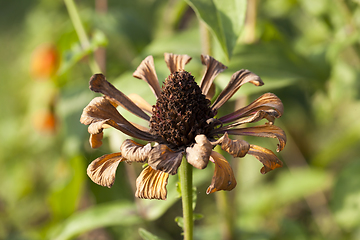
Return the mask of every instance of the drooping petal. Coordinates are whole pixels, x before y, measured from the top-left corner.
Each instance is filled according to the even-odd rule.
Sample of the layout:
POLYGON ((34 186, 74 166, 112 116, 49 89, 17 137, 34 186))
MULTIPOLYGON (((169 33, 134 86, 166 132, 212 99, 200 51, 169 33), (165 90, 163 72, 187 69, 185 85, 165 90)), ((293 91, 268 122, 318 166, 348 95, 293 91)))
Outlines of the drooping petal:
POLYGON ((186 55, 180 55, 169 53, 164 53, 164 58, 168 68, 169 68, 170 72, 173 73, 180 70, 184 70, 185 65, 192 59, 190 56, 186 55))
POLYGON ((243 157, 248 153, 250 146, 250 144, 244 140, 239 139, 235 140, 231 140, 228 136, 228 134, 226 131, 223 136, 215 143, 217 144, 221 144, 221 148, 225 151, 232 155, 234 157, 243 157))
POLYGON ((213 57, 206 55, 201 55, 201 58, 202 64, 206 66, 206 70, 199 86, 200 86, 202 92, 206 97, 208 93, 212 83, 217 75, 227 69, 227 67, 213 58, 213 57))
POLYGON ((229 123, 241 118, 249 116, 260 110, 275 110, 279 118, 282 115, 284 110, 283 105, 281 101, 275 94, 271 93, 266 93, 261 96, 257 99, 245 107, 242 108, 232 113, 222 117, 218 120, 224 123, 229 123))
POLYGON ((88 130, 89 134, 98 134, 102 132, 105 126, 109 125, 117 129, 130 136, 140 139, 148 141, 153 141, 155 140, 154 136, 147 132, 141 130, 137 128, 125 119, 110 102, 104 97, 96 97, 85 107, 81 116, 80 121, 82 124, 89 125, 88 130))
POLYGON ((147 56, 141 63, 133 74, 133 77, 140 79, 141 79, 147 82, 151 88, 153 92, 157 99, 160 96, 161 92, 160 84, 159 84, 157 75, 155 69, 153 56, 147 56))
POLYGON ((93 148, 99 148, 102 144, 103 132, 101 132, 97 134, 90 134, 89 142, 92 149, 93 148))
POLYGON ((260 172, 263 174, 264 174, 272 170, 283 166, 283 164, 271 150, 255 145, 250 145, 250 150, 249 148, 248 154, 252 155, 258 159, 264 166, 262 167, 260 172))
POLYGON ((207 166, 211 152, 213 147, 209 140, 208 140, 206 136, 201 134, 202 135, 198 135, 194 138, 196 143, 191 147, 187 147, 186 150, 186 158, 189 163, 195 167, 199 169, 203 169, 207 166))
POLYGON ((123 142, 123 143, 120 148, 123 156, 127 159, 127 161, 141 162, 145 162, 148 158, 149 152, 150 152, 152 148, 150 143, 146 144, 145 146, 134 141, 129 139, 128 139, 123 142))
POLYGON ((153 169, 162 171, 173 175, 177 173, 177 170, 180 165, 182 160, 183 152, 175 152, 170 149, 170 148, 163 144, 160 144, 153 147, 149 154, 148 163, 153 169))
POLYGON ((256 86, 260 86, 264 84, 260 77, 253 73, 247 70, 242 69, 238 71, 233 74, 230 81, 226 87, 220 94, 214 102, 211 107, 211 109, 216 111, 218 109, 233 96, 240 87, 244 84, 248 82, 252 83, 256 86))
POLYGON ((87 169, 87 174, 93 182, 102 186, 105 186, 110 188, 113 184, 115 180, 115 176, 118 165, 120 162, 126 160, 122 155, 121 153, 114 153, 110 154, 107 154, 100 157, 91 162, 87 169))
POLYGON ((264 124, 266 125, 261 125, 257 126, 244 128, 234 129, 227 130, 227 133, 233 135, 240 135, 255 136, 262 137, 277 138, 279 142, 277 149, 277 152, 281 151, 285 147, 287 139, 285 133, 281 128, 274 125, 268 124, 264 124))
POLYGON ((150 120, 150 117, 143 111, 133 102, 124 94, 116 88, 110 83, 108 82, 103 74, 94 74, 90 79, 90 83, 89 81, 90 86, 89 87, 92 91, 101 93, 103 94, 118 105, 129 111, 139 117, 148 121, 150 120))
POLYGON ((208 188, 206 192, 208 194, 221 190, 225 190, 229 191, 233 189, 237 184, 233 171, 230 165, 226 159, 219 153, 212 151, 210 158, 210 159, 214 164, 215 162, 215 169, 211 184, 208 188))
POLYGON ((145 100, 140 96, 137 94, 131 94, 127 96, 138 106, 143 110, 151 114, 152 114, 152 106, 145 100))
POLYGON ((169 174, 165 172, 159 170, 155 170, 149 166, 147 166, 141 173, 139 177, 137 178, 136 182, 136 186, 137 190, 136 191, 135 196, 139 198, 150 199, 154 199, 165 200, 167 195, 167 191, 166 187, 169 174))

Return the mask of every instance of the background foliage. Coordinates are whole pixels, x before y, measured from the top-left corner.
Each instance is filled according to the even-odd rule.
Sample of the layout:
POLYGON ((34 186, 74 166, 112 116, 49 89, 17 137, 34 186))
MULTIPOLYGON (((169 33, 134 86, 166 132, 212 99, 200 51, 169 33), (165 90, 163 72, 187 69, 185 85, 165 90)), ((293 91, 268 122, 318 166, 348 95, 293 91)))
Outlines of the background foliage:
MULTIPOLYGON (((109 80, 126 94, 137 92, 153 104, 155 100, 146 84, 131 77, 132 73, 143 58, 150 54, 154 56, 159 79, 165 79, 168 73, 162 58, 164 52, 190 55, 194 58, 187 68, 199 79, 202 71, 200 53, 209 52, 230 67, 215 81, 218 90, 224 87, 233 72, 244 67, 259 75, 265 83, 264 87, 244 86, 228 106, 229 111, 257 98, 261 93, 272 91, 281 98, 285 107, 285 113, 278 123, 287 133, 288 143, 284 151, 278 154, 285 166, 266 175, 259 174, 261 164, 251 157, 231 160, 239 185, 230 193, 216 193, 208 196, 204 193, 211 180, 213 168, 194 172, 197 197, 195 212, 204 216, 195 222, 195 239, 243 239, 266 240, 337 239, 351 240, 360 239, 360 123, 359 119, 360 101, 360 9, 358 0, 281 0, 217 1, 191 0, 75 1, 88 41, 79 38, 64 2, 45 0, 2 1, 0 13, 1 75, 0 99, 1 103, 0 134, 0 239, 181 239, 181 229, 173 220, 182 213, 176 188, 177 177, 170 178, 167 201, 162 202, 133 199, 134 183, 141 166, 120 164, 114 186, 110 190, 96 185, 86 176, 86 167, 95 158, 106 153, 117 151, 124 137, 115 131, 107 131, 104 145, 98 151, 89 148, 87 128, 79 122, 82 109, 96 95, 88 90, 88 80, 96 69, 96 61, 109 80), (208 39, 206 27, 199 19, 204 19, 211 34, 208 39), (244 27, 241 21, 245 16, 245 5, 248 9, 244 27)), ((276 140, 250 139, 255 143, 275 150, 276 140)))

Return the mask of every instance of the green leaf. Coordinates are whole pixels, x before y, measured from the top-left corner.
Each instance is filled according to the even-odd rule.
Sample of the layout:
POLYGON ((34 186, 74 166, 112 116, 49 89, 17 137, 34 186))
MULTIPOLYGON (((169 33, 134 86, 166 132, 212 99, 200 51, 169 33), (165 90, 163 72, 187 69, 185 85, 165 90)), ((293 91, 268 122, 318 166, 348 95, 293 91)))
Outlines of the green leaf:
POLYGON ((68 218, 65 222, 55 227, 49 234, 49 239, 60 240, 64 240, 69 239, 80 234, 93 229, 110 226, 121 225, 127 226, 132 225, 138 223, 142 221, 136 210, 135 204, 131 203, 118 202, 114 202, 114 203, 99 205, 77 213, 68 218))
POLYGON ((183 229, 184 225, 183 217, 178 216, 178 217, 175 218, 175 222, 177 223, 179 227, 183 229))
POLYGON ((151 233, 144 229, 143 228, 139 228, 139 233, 141 237, 145 240, 160 240, 160 238, 151 233))
POLYGON ((192 8, 200 19, 205 22, 208 27, 220 44, 223 51, 226 57, 230 59, 237 40, 238 39, 244 24, 244 22, 246 11, 246 0, 229 0, 225 1, 221 0, 185 0, 192 8))

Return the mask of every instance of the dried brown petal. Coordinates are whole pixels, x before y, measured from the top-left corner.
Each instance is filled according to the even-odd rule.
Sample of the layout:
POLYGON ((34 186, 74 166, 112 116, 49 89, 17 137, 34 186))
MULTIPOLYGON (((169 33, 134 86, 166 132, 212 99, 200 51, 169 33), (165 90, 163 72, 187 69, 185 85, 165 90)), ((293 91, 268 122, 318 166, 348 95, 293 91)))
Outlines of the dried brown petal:
POLYGON ((196 143, 191 147, 187 147, 186 150, 186 158, 189 163, 195 167, 199 169, 203 169, 207 166, 211 152, 213 147, 212 145, 205 135, 197 135, 195 138, 196 143))
POLYGON ((151 114, 152 114, 152 106, 145 100, 140 96, 137 94, 131 94, 127 96, 138 106, 143 110, 151 114))
POLYGON ((108 82, 103 74, 94 74, 90 79, 90 87, 89 87, 92 91, 101 93, 105 95, 109 100, 113 102, 139 117, 145 120, 149 121, 150 117, 144 112, 133 102, 124 94, 116 88, 110 83, 108 82))
POLYGON ((272 170, 283 166, 283 164, 272 151, 262 147, 255 145, 250 145, 250 150, 249 148, 248 154, 252 155, 258 159, 264 166, 261 170, 260 172, 263 174, 264 174, 272 170))
POLYGON ((133 74, 135 78, 141 79, 147 82, 151 88, 154 94, 157 98, 159 97, 161 93, 161 89, 158 80, 155 69, 153 57, 151 56, 147 56, 141 63, 133 74))
POLYGON ((228 134, 226 131, 225 133, 217 142, 217 144, 221 143, 221 148, 225 151, 232 155, 234 157, 243 157, 247 154, 250 147, 250 144, 247 142, 243 140, 239 139, 235 140, 231 140, 228 136, 228 134))
POLYGON ((233 189, 237 184, 233 171, 230 165, 224 157, 220 154, 214 151, 212 151, 210 158, 211 161, 215 163, 215 171, 212 180, 211 184, 208 188, 206 192, 208 194, 221 190, 225 190, 229 191, 233 189))
POLYGON ((206 70, 199 86, 200 86, 202 92, 206 97, 208 93, 212 83, 217 75, 227 69, 227 67, 210 56, 206 55, 201 55, 201 58, 202 64, 206 66, 206 70))
POLYGON ((88 166, 87 170, 87 174, 93 182, 102 186, 105 186, 110 188, 113 184, 115 180, 115 175, 118 165, 120 162, 125 160, 121 154, 122 153, 113 153, 111 154, 107 154, 100 157, 96 159, 88 166))
POLYGON ((159 145, 154 146, 150 153, 149 154, 148 163, 153 169, 162 171, 173 175, 177 173, 177 170, 181 163, 183 154, 182 152, 175 152, 170 149, 170 148, 163 144, 159 144, 159 145))
POLYGON ((255 136, 262 137, 277 138, 279 142, 277 149, 277 152, 281 151, 285 147, 287 139, 285 133, 281 128, 274 125, 268 124, 264 124, 266 125, 261 125, 252 127, 236 129, 233 129, 227 130, 228 133, 234 135, 240 135, 255 136))
POLYGON ((89 142, 92 149, 93 148, 99 148, 102 144, 103 132, 101 132, 97 134, 90 134, 89 142))
POLYGON ((147 159, 150 152, 152 148, 150 143, 146 144, 145 146, 134 141, 129 139, 128 139, 123 142, 123 143, 120 148, 123 156, 128 160, 126 161, 137 162, 146 162, 147 159))
POLYGON ((233 74, 230 81, 226 87, 220 94, 218 97, 211 106, 212 110, 216 110, 220 108, 223 104, 229 100, 242 85, 248 82, 252 83, 256 86, 260 86, 264 84, 260 77, 253 73, 247 70, 242 69, 233 74))
POLYGON ((180 70, 184 70, 185 65, 192 59, 190 56, 186 55, 180 55, 169 53, 164 53, 164 55, 165 61, 171 73, 173 73, 180 70))
POLYGON ((139 177, 137 178, 136 182, 136 186, 137 190, 136 191, 135 196, 139 198, 150 199, 154 199, 165 200, 167 195, 167 191, 166 187, 169 174, 165 172, 159 170, 155 170, 153 169, 149 166, 147 166, 141 173, 139 177))

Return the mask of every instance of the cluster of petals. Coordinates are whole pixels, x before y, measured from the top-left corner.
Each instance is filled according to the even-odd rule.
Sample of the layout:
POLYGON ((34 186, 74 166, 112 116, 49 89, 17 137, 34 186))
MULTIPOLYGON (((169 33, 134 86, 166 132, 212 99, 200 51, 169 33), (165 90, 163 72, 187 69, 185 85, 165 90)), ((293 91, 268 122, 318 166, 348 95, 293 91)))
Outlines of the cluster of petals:
MULTIPOLYGON (((99 148, 102 144, 103 130, 109 127, 115 128, 134 139, 139 139, 149 143, 145 145, 138 143, 131 139, 125 140, 120 147, 120 152, 103 155, 95 160, 88 166, 87 174, 94 182, 100 185, 110 187, 114 184, 116 170, 120 162, 133 162, 148 163, 142 171, 136 181, 136 197, 150 199, 166 199, 167 191, 166 187, 169 175, 176 174, 184 156, 190 164, 199 169, 205 168, 209 161, 215 164, 215 169, 212 181, 206 192, 207 194, 222 190, 232 190, 236 185, 234 173, 228 161, 219 153, 213 150, 216 144, 234 157, 243 157, 247 154, 252 155, 262 163, 261 173, 265 173, 282 166, 282 163, 271 150, 252 144, 240 139, 232 140, 228 135, 241 135, 274 138, 278 139, 278 152, 284 148, 286 143, 286 135, 282 129, 274 125, 274 121, 283 114, 283 104, 277 96, 271 93, 265 93, 245 107, 238 109, 232 113, 221 117, 216 116, 206 121, 214 127, 207 135, 201 134, 197 135, 193 144, 189 146, 175 150, 161 140, 159 136, 150 133, 150 129, 128 121, 120 113, 117 109, 119 106, 149 122, 152 114, 152 106, 136 93, 128 97, 107 81, 103 74, 94 74, 90 80, 90 90, 103 94, 103 96, 95 98, 85 107, 81 116, 80 122, 88 126, 90 137, 89 141, 92 148, 99 148), (249 127, 247 123, 254 123, 264 119, 267 123, 249 127)), ((260 86, 264 84, 259 76, 247 70, 240 70, 233 74, 228 84, 212 103, 210 109, 215 113, 229 100, 242 85, 249 82, 256 86, 260 86)), ((216 76, 227 68, 227 67, 210 56, 202 55, 201 60, 206 69, 199 86, 203 94, 210 100, 213 96, 211 86, 216 76)), ((146 81, 157 99, 162 91, 155 71, 153 57, 148 55, 132 75, 136 78, 146 81)), ((165 61, 171 73, 184 70, 185 65, 192 59, 188 56, 165 53, 165 61)))

